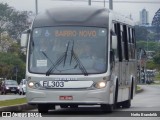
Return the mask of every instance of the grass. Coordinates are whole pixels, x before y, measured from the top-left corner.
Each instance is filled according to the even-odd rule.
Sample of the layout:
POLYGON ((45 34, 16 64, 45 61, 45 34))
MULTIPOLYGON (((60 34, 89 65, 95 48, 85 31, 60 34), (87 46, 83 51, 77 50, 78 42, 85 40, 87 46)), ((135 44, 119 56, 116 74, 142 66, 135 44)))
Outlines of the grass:
POLYGON ((151 84, 155 85, 160 85, 160 71, 158 75, 157 73, 154 78, 154 81, 157 81, 151 84))
POLYGON ((20 98, 18 99, 8 100, 0 101, 0 107, 5 106, 10 106, 19 104, 23 104, 27 103, 27 102, 26 98, 20 98))
POLYGON ((157 81, 160 81, 160 73, 156 75, 154 79, 157 81))
POLYGON ((160 81, 152 83, 152 85, 160 85, 160 81))
POLYGON ((141 87, 140 86, 136 86, 137 90, 141 90, 141 87))

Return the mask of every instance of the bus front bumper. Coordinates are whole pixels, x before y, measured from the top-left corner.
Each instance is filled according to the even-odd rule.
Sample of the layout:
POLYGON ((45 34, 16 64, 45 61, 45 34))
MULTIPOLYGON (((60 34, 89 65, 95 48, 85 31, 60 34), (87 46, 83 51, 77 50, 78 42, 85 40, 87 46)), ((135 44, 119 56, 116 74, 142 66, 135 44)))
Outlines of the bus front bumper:
POLYGON ((93 90, 74 90, 76 89, 70 90, 33 90, 27 91, 27 92, 26 96, 29 104, 58 104, 56 105, 65 104, 77 104, 82 105, 91 104, 95 105, 104 104, 109 104, 110 98, 110 94, 112 94, 113 93, 109 90, 109 86, 108 88, 108 90, 106 86, 106 88, 93 90), (67 98, 67 99, 61 99, 63 98, 67 98), (68 98, 69 97, 69 100, 68 98))

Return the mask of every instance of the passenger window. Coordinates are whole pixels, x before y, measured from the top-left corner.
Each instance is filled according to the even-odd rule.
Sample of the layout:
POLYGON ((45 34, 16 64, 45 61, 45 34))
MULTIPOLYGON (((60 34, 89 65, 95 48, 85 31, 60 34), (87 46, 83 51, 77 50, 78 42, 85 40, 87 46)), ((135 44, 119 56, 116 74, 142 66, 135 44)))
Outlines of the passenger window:
POLYGON ((129 60, 128 51, 128 40, 127 27, 126 25, 123 25, 123 44, 124 54, 125 60, 129 60))
MULTIPOLYGON (((116 34, 117 36, 117 25, 118 24, 114 23, 112 25, 112 34, 111 35, 115 34, 114 35, 116 34)), ((117 49, 115 50, 114 51, 115 59, 118 59, 119 58, 118 53, 118 49, 117 49)))

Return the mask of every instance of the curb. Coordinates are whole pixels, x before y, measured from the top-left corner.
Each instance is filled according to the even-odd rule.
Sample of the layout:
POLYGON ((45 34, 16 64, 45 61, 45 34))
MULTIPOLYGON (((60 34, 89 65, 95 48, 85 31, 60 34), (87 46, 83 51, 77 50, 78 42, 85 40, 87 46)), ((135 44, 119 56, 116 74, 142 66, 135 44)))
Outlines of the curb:
POLYGON ((32 105, 26 104, 19 104, 21 105, 16 105, 10 106, 0 107, 0 112, 20 112, 28 110, 34 109, 37 107, 32 105))

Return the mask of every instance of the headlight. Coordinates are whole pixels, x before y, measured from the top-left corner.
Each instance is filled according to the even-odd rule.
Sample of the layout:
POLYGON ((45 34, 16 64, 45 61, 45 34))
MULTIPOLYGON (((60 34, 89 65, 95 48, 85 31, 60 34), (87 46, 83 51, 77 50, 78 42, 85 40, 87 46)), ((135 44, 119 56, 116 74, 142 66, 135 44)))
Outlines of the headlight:
POLYGON ((97 82, 95 85, 96 88, 100 89, 106 87, 106 81, 99 81, 101 82, 97 82))
POLYGON ((18 85, 17 89, 21 88, 19 87, 18 85))
POLYGON ((6 87, 6 89, 9 89, 9 87, 6 87))
MULTIPOLYGON (((39 83, 31 81, 29 83, 28 81, 28 86, 31 88, 35 89, 40 87, 39 83)), ((26 88, 26 86, 23 87, 26 88)))
POLYGON ((31 89, 32 88, 34 87, 34 82, 29 82, 28 85, 31 89))

